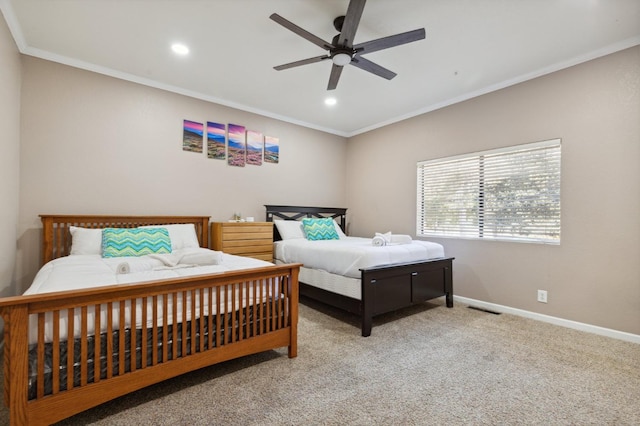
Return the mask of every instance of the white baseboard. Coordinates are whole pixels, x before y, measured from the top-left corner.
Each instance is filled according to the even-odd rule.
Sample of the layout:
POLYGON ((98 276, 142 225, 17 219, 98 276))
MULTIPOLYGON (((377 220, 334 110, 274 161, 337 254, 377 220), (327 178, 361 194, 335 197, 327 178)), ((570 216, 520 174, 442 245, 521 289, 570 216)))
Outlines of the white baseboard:
POLYGON ((454 295, 454 300, 464 304, 496 312, 512 314, 561 326, 591 333, 634 343, 640 344, 640 335, 620 331, 574 321, 532 312, 510 307, 482 301, 454 295))

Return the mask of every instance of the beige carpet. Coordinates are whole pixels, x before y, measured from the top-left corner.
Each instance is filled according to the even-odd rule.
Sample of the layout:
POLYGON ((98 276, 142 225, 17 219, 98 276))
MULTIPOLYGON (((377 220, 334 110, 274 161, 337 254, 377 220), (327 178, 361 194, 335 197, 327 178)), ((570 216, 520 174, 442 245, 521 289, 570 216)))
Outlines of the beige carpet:
MULTIPOLYGON (((144 389, 68 419, 60 424, 133 425, 457 425, 640 425, 640 345, 616 340, 505 314, 495 315, 470 309, 461 304, 447 310, 439 301, 376 319, 371 337, 362 338, 356 320, 347 314, 324 307, 301 305, 299 329, 299 356, 295 359, 287 358, 285 349, 258 354, 205 369, 144 389)), ((0 411, 0 424, 7 424, 7 410, 0 411)))

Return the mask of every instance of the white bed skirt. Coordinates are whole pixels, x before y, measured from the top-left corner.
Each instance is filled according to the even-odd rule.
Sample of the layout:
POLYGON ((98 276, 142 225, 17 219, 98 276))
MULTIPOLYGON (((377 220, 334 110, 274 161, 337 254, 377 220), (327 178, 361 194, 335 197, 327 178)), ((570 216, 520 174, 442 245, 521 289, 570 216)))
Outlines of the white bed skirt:
MULTIPOLYGON (((361 300, 361 279, 346 277, 330 273, 326 271, 316 269, 308 268, 304 267, 300 267, 299 282, 348 297, 361 300)), ((285 262, 275 259, 275 264, 284 264, 285 262)))

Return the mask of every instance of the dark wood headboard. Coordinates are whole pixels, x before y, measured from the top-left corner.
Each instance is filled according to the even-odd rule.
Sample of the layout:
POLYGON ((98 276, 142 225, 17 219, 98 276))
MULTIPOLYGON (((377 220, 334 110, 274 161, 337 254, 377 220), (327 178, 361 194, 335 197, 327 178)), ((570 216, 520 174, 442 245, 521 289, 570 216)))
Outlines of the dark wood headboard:
MULTIPOLYGON (((271 222, 275 219, 288 220, 299 220, 303 218, 334 218, 345 234, 346 232, 346 208, 317 207, 297 206, 265 205, 266 211, 266 221, 271 222)), ((274 241, 282 240, 276 227, 274 227, 274 241)))

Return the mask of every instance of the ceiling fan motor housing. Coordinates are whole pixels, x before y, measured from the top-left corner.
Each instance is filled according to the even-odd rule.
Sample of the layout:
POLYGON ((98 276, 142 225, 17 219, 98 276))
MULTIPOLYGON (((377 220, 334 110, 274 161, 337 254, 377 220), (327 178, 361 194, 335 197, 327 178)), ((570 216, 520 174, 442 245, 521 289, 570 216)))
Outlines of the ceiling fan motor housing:
MULTIPOLYGON (((355 53, 354 49, 339 45, 338 41, 340 37, 340 33, 333 37, 332 41, 333 49, 330 49, 330 57, 335 65, 344 66, 350 63, 355 53)), ((336 30, 341 31, 342 25, 344 20, 344 16, 339 16, 334 21, 334 26, 336 30)))

